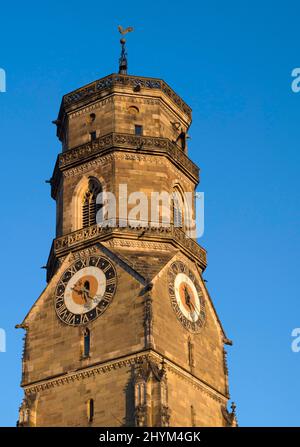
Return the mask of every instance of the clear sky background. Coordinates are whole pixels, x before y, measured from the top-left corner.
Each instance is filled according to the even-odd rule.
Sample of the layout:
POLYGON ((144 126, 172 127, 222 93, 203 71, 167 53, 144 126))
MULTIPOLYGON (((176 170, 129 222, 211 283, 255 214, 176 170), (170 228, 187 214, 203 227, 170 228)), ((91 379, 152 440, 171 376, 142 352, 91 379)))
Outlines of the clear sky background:
POLYGON ((300 425, 299 407, 300 395, 300 354, 291 351, 291 331, 300 325, 299 298, 299 187, 300 95, 291 91, 291 70, 300 66, 299 20, 300 6, 299 1, 155 1, 148 3, 137 1, 56 1, 1 2, 0 65, 7 72, 7 93, 0 93, 1 201, 1 293, 0 326, 7 332, 7 353, 0 353, 0 425, 15 425, 22 396, 20 385, 23 330, 15 329, 45 286, 45 271, 40 268, 46 263, 55 228, 55 209, 46 180, 50 178, 60 146, 52 121, 57 115, 62 95, 117 70, 120 47, 117 24, 135 26, 135 31, 127 40, 130 74, 163 78, 193 108, 193 122, 190 132, 189 155, 201 168, 200 190, 205 192, 205 232, 200 241, 208 251, 208 267, 204 276, 227 334, 235 343, 229 349, 230 394, 237 405, 239 425, 300 425))

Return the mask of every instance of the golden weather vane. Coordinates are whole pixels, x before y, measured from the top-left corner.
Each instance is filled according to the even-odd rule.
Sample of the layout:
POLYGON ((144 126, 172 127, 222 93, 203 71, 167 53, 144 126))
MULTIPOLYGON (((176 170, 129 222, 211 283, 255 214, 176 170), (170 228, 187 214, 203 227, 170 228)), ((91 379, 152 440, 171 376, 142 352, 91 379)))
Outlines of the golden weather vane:
POLYGON ((130 26, 125 29, 120 25, 119 24, 118 29, 120 33, 120 34, 125 35, 128 33, 133 31, 134 29, 135 28, 131 27, 130 26))
MULTIPOLYGON (((127 74, 128 63, 127 62, 127 55, 126 51, 125 46, 126 41, 124 37, 120 39, 121 46, 122 46, 120 59, 119 60, 119 73, 122 74, 127 74)), ((124 29, 120 24, 118 28, 119 33, 123 36, 132 31, 134 30, 134 28, 130 26, 124 29)))

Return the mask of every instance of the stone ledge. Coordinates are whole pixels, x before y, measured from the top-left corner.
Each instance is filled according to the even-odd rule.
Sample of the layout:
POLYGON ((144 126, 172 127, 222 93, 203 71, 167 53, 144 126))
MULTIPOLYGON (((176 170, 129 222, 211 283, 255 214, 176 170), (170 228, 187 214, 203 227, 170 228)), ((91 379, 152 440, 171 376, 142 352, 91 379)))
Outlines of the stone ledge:
POLYGON ((106 135, 102 136, 91 142, 86 143, 71 149, 58 155, 51 182, 51 196, 55 198, 60 178, 61 171, 65 171, 84 162, 88 161, 96 157, 102 156, 115 151, 121 151, 130 152, 139 155, 143 155, 147 154, 165 156, 172 162, 183 170, 187 176, 191 178, 193 182, 198 183, 199 179, 199 169, 177 145, 166 138, 155 137, 137 136, 131 134, 119 133, 111 133, 106 135))
POLYGON ((26 395, 27 395, 71 383, 101 374, 104 374, 113 370, 134 365, 144 361, 152 361, 158 364, 164 361, 167 372, 174 374, 191 384, 197 389, 199 389, 218 402, 226 405, 228 397, 202 380, 196 377, 175 363, 152 350, 148 351, 144 351, 134 354, 122 357, 122 358, 105 362, 78 370, 68 372, 58 376, 52 377, 32 383, 23 383, 22 386, 26 395))
MULTIPOLYGON (((91 245, 98 241, 100 242, 115 238, 136 241, 139 235, 141 228, 131 227, 101 227, 96 224, 92 226, 78 230, 58 238, 54 239, 47 264, 48 268, 48 280, 53 276, 56 267, 58 258, 67 254, 72 250, 79 250, 83 247, 86 247, 87 243, 91 245)), ((153 241, 172 244, 177 248, 181 249, 187 256, 197 261, 203 270, 205 269, 207 264, 206 257, 206 250, 199 245, 195 240, 190 238, 178 227, 171 226, 169 227, 143 227, 143 236, 139 237, 139 241, 153 241)))

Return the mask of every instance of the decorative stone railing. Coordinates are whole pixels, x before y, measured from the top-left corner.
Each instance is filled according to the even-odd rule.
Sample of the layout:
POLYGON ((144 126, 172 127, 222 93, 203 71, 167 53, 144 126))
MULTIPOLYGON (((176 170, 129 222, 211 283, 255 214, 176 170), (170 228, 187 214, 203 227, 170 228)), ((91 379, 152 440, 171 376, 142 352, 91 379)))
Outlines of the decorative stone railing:
POLYGON ((68 94, 64 95, 61 110, 80 101, 90 97, 105 90, 110 89, 115 86, 128 86, 134 89, 140 88, 161 90, 165 94, 191 119, 191 109, 163 80, 158 79, 124 75, 120 74, 112 74, 108 76, 93 82, 68 94))
POLYGON ((87 241, 91 242, 106 240, 111 237, 117 237, 129 239, 135 239, 141 230, 143 230, 143 235, 138 240, 142 240, 174 241, 177 246, 196 257, 203 267, 206 268, 206 252, 195 240, 188 237, 180 228, 172 226, 166 227, 101 227, 96 224, 92 226, 75 231, 59 238, 55 239, 52 248, 50 258, 54 255, 59 256, 64 254, 69 251, 79 247, 81 244, 85 244, 87 241))
POLYGON ((185 171, 198 181, 199 169, 176 144, 165 138, 140 136, 136 136, 131 134, 119 133, 111 133, 106 135, 102 136, 95 140, 76 147, 65 152, 59 155, 58 163, 59 169, 64 169, 83 160, 96 155, 111 148, 121 148, 136 151, 134 152, 144 154, 148 151, 154 152, 161 155, 167 155, 176 163, 183 167, 185 171))

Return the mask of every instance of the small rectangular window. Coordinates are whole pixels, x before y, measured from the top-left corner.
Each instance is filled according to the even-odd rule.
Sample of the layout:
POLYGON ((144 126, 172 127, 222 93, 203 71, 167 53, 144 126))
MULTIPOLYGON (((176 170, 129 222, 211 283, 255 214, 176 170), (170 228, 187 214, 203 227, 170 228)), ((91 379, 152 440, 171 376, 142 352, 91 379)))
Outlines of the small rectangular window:
POLYGON ((136 135, 140 136, 143 135, 143 126, 141 125, 135 125, 135 135, 136 135))
POLYGON ((92 131, 94 132, 90 132, 90 140, 92 141, 96 139, 96 131, 92 131))

